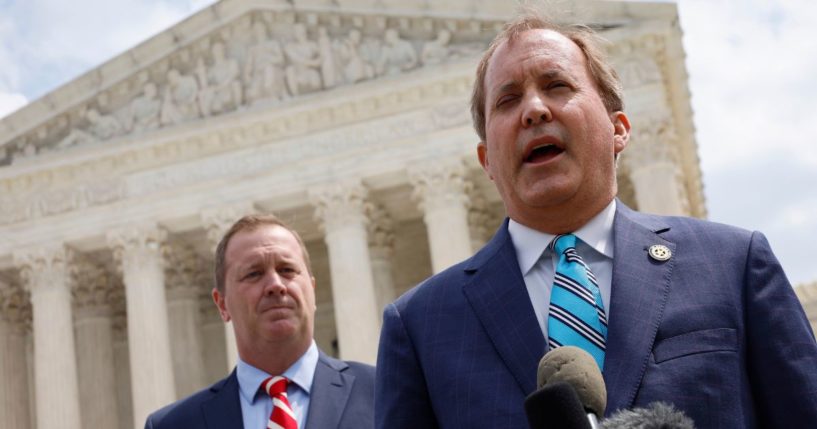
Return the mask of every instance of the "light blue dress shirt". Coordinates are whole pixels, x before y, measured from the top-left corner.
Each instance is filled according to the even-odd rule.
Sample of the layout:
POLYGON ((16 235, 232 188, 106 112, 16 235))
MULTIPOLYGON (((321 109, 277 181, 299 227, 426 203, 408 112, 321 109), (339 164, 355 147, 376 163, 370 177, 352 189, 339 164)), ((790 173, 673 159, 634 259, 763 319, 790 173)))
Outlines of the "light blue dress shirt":
MULTIPOLYGON (((540 327, 547 343, 547 323, 551 292, 555 275, 555 268, 558 258, 548 247, 555 235, 538 231, 518 223, 511 219, 509 223, 508 230, 515 248, 520 269, 540 327)), ((610 317, 610 302, 613 264, 613 225, 616 208, 616 199, 581 228, 572 233, 577 236, 577 252, 590 267, 597 280, 608 321, 610 317)))
MULTIPOLYGON (((239 357, 236 370, 239 387, 242 416, 245 429, 265 429, 273 407, 272 400, 260 387, 262 382, 274 374, 269 374, 245 362, 239 357)), ((287 398, 298 422, 298 428, 304 428, 307 420, 310 400, 310 392, 319 355, 315 340, 301 357, 281 375, 290 380, 287 390, 287 398)))

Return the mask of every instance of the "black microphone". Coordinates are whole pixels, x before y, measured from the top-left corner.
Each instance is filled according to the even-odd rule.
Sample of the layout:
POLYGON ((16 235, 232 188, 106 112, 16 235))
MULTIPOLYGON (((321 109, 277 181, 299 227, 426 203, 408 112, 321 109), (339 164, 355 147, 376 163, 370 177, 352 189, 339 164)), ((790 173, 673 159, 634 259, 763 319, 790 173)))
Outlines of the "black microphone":
POLYGON ((682 412, 674 408, 672 405, 661 402, 651 403, 648 408, 638 408, 630 410, 622 410, 615 413, 609 418, 604 420, 602 424, 602 429, 695 429, 694 422, 682 412))
MULTIPOLYGON (((584 428, 599 429, 598 417, 603 415, 607 400, 606 389, 601 373, 593 357, 580 348, 572 346, 563 346, 550 351, 540 361, 537 373, 537 382, 538 390, 529 396, 526 400, 525 406, 531 428, 535 429, 549 427, 584 428), (572 401, 570 395, 562 392, 550 393, 550 386, 560 383, 567 384, 579 400, 580 409, 572 405, 567 406, 560 411, 554 409, 548 402, 554 397, 563 402, 572 401), (555 425, 553 419, 562 419, 566 422, 575 422, 572 426, 567 424, 555 425), (576 419, 581 420, 585 425, 579 424, 576 419), (547 416, 546 411, 552 413, 547 416)), ((551 389, 564 389, 564 387, 555 388, 551 389)))
POLYGON ((555 382, 541 388, 529 395, 525 401, 525 408, 530 428, 535 429, 555 428, 570 429, 592 429, 587 419, 585 410, 576 392, 570 384, 563 382, 555 382))

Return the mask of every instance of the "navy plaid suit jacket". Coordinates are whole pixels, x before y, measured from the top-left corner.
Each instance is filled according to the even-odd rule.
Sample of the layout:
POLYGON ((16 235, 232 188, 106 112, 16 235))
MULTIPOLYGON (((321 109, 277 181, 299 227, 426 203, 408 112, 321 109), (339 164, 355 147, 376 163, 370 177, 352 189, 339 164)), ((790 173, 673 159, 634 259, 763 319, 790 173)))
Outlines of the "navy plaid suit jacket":
MULTIPOLYGON (((696 421, 700 428, 805 427, 817 421, 817 345, 804 312, 764 236, 759 233, 689 218, 652 216, 634 212, 619 202, 614 223, 614 266, 604 378, 608 393, 606 416, 620 409, 646 406, 655 401, 670 402, 696 421), (653 244, 667 245, 674 255, 667 262, 654 261, 646 251, 653 244)), ((375 422, 378 429, 420 428, 528 428, 523 406, 525 397, 535 390, 537 364, 545 351, 545 343, 522 278, 506 221, 490 242, 473 257, 423 282, 385 309, 376 376, 375 422)))

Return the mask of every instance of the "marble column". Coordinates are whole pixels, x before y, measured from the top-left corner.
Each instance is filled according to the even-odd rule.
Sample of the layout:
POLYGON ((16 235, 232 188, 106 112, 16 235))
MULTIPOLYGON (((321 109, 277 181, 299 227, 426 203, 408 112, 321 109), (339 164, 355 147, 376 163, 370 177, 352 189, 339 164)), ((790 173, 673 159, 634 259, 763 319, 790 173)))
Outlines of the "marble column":
POLYGON ((322 224, 329 255, 330 271, 340 356, 345 359, 374 363, 378 344, 380 322, 367 234, 367 208, 365 187, 358 183, 344 183, 331 185, 311 190, 310 196, 316 208, 316 219, 322 224))
POLYGON ((0 388, 0 427, 4 428, 27 429, 31 428, 31 416, 29 399, 28 368, 26 358, 26 331, 30 328, 31 310, 30 302, 22 289, 0 280, 0 377, 2 381, 0 388))
POLYGON ((164 279, 162 246, 166 233, 154 225, 136 225, 129 228, 109 232, 108 240, 121 270, 125 289, 133 407, 134 427, 142 427, 148 414, 176 400, 170 340, 167 305, 164 279))
POLYGON ((205 387, 205 373, 202 340, 199 298, 201 289, 196 282, 200 271, 206 268, 192 247, 185 245, 175 245, 170 248, 165 275, 166 276, 171 344, 176 391, 179 397, 185 397, 205 387))
POLYGON ((682 173, 679 167, 677 151, 673 143, 676 139, 669 119, 656 118, 649 121, 632 136, 628 147, 621 156, 622 166, 627 172, 635 192, 635 198, 639 211, 662 215, 688 215, 689 209, 685 189, 681 181, 682 173))
POLYGON ((378 205, 372 205, 369 214, 368 235, 374 285, 376 296, 376 307, 381 318, 384 307, 395 299, 395 291, 392 267, 392 257, 394 249, 394 242, 393 221, 387 212, 378 205))
MULTIPOLYGON (((133 413, 133 398, 131 387, 129 348, 127 334, 127 319, 125 310, 124 287, 122 287, 121 294, 121 302, 114 301, 113 307, 114 311, 113 316, 113 347, 115 367, 116 396, 119 419, 118 427, 121 429, 133 427, 134 422, 133 413)), ((142 426, 135 428, 140 429, 142 426)))
POLYGON ((467 194, 471 184, 465 179, 465 168, 460 162, 440 161, 432 161, 410 169, 409 176, 414 189, 414 197, 418 200, 423 211, 430 247, 433 273, 437 273, 467 258, 472 255, 472 245, 470 236, 468 218, 469 200, 467 194))
MULTIPOLYGON (((215 255, 216 249, 218 244, 229 229, 237 220, 246 215, 256 213, 256 211, 251 202, 244 202, 235 204, 215 207, 202 210, 201 215, 202 222, 205 228, 212 255, 215 255)), ((238 354, 234 330, 231 322, 224 323, 224 330, 227 370, 232 371, 236 364, 238 359, 238 354)))
POLYGON ((111 278, 103 268, 79 257, 75 257, 71 262, 71 273, 77 352, 81 412, 83 428, 114 428, 119 424, 112 333, 112 312, 110 298, 112 293, 111 278))
POLYGON ((205 382, 209 384, 227 376, 233 368, 228 366, 226 349, 227 343, 225 337, 225 325, 220 316, 210 294, 210 288, 208 288, 206 293, 199 294, 199 304, 200 318, 202 322, 201 328, 202 338, 202 347, 204 359, 205 373, 205 382))
POLYGON ((16 265, 20 267, 22 277, 30 294, 32 307, 34 344, 36 421, 38 429, 80 429, 81 424, 76 356, 69 275, 66 265, 66 249, 61 245, 52 245, 33 249, 24 250, 14 255, 16 265))

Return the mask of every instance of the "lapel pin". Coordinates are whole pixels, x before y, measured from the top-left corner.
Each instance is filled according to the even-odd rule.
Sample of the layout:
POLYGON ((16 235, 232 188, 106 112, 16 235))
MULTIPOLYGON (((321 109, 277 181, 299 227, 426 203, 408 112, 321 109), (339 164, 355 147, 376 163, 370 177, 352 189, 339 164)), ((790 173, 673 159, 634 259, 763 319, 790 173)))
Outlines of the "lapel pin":
POLYGON ((672 254, 671 250, 665 245, 660 245, 656 244, 649 247, 648 252, 650 257, 655 260, 661 262, 669 260, 671 258, 672 254))

